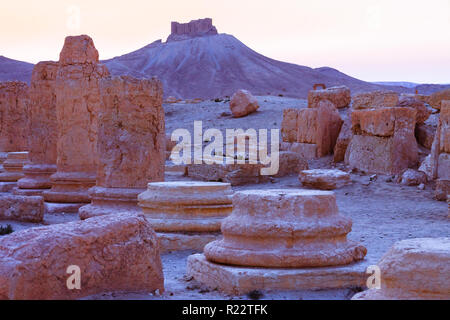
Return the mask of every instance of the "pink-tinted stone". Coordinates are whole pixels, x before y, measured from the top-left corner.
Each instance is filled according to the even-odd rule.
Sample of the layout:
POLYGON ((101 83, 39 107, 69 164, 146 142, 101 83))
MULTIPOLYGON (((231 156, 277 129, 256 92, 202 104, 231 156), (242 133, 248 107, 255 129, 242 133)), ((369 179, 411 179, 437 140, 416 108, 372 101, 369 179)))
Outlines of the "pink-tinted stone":
POLYGON ((91 190, 92 203, 79 209, 79 214, 82 219, 98 215, 114 213, 125 211, 138 211, 137 202, 137 195, 145 190, 148 182, 164 180, 165 145, 164 112, 162 106, 162 84, 158 79, 140 80, 124 76, 104 80, 101 83, 101 95, 102 103, 98 112, 99 124, 97 147, 98 158, 97 179, 97 187, 91 190))
POLYGON ((351 183, 350 173, 345 172, 340 170, 334 169, 313 169, 311 170, 306 170, 300 171, 299 175, 299 179, 303 186, 310 188, 322 190, 332 190, 343 187, 351 183))
POLYGON ((156 234, 142 215, 118 214, 81 221, 34 228, 15 232, 0 239, 0 299, 22 300, 47 299, 74 299, 104 292, 127 291, 148 293, 164 289, 164 281, 156 234), (69 266, 78 266, 80 271, 81 289, 68 290, 67 283, 73 283, 69 278, 74 271, 67 272, 69 266))
POLYGON ((344 120, 344 121, 335 144, 334 150, 333 161, 337 163, 338 162, 344 161, 347 148, 352 138, 353 134, 351 128, 351 118, 348 118, 344 120))
POLYGON ((351 102, 351 93, 349 88, 345 86, 340 86, 336 87, 333 87, 320 90, 313 90, 308 93, 308 108, 314 108, 318 105, 319 101, 328 100, 334 104, 338 108, 344 108, 349 106, 351 102))
POLYGON ((100 80, 110 75, 106 67, 98 63, 98 54, 91 39, 87 36, 78 36, 76 37, 67 37, 60 55, 60 60, 55 83, 56 97, 56 111, 58 127, 57 154, 57 172, 51 176, 52 189, 43 193, 46 201, 55 202, 67 202, 71 203, 82 202, 89 202, 88 188, 95 186, 97 161, 98 111, 101 105, 100 88, 100 80))
POLYGON ((38 223, 43 221, 44 211, 44 201, 42 197, 38 196, 24 196, 5 194, 0 194, 0 220, 13 220, 27 222, 31 222, 38 223))
POLYGON ((232 97, 230 103, 230 107, 233 117, 243 117, 247 115, 256 111, 259 107, 258 101, 249 91, 245 90, 238 90, 232 97))
POLYGON ((429 103, 432 107, 437 109, 441 109, 442 101, 450 100, 450 89, 447 89, 433 93, 430 97, 429 103))
POLYGON ((398 105, 399 99, 399 94, 395 92, 391 91, 374 91, 372 92, 355 94, 352 98, 352 107, 354 110, 363 109, 377 108, 382 107, 394 107, 398 105))
POLYGON ((416 123, 418 124, 422 124, 428 119, 431 114, 431 110, 426 107, 424 102, 420 100, 416 99, 412 97, 401 97, 398 104, 399 107, 407 107, 415 109, 417 111, 416 116, 416 123))
POLYGON ((9 81, 5 82, 0 82, 0 151, 6 152, 28 151, 29 122, 29 88, 26 83, 18 81, 9 81))

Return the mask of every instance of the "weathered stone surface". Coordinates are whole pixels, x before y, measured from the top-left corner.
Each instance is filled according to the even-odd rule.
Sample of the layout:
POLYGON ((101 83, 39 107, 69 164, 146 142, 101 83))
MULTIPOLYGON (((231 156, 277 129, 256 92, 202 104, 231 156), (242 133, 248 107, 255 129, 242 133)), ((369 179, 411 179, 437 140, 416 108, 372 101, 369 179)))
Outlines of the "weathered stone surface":
POLYGON ((250 92, 246 90, 238 90, 232 97, 230 103, 230 107, 233 117, 243 117, 247 115, 256 111, 260 107, 256 98, 252 96, 250 92))
POLYGON ((281 126, 281 129, 282 141, 292 143, 297 142, 297 119, 299 111, 299 109, 296 109, 290 108, 288 109, 284 109, 283 112, 283 118, 281 126))
POLYGON ((325 89, 319 90, 315 90, 309 91, 308 96, 308 108, 314 108, 318 105, 319 101, 328 100, 334 104, 338 108, 344 108, 349 106, 351 102, 351 93, 349 88, 345 86, 336 86, 338 87, 333 87, 325 89))
POLYGON ((333 190, 347 185, 351 183, 350 173, 345 172, 340 170, 334 169, 314 169, 312 170, 306 170, 300 171, 299 175, 299 179, 303 186, 315 189, 324 190, 333 190))
POLYGON ((212 164, 195 164, 187 165, 187 176, 188 176, 194 179, 206 181, 213 181, 229 183, 234 186, 237 185, 242 185, 256 183, 260 183, 268 181, 268 176, 260 175, 260 169, 266 167, 261 164, 249 164, 251 163, 239 164, 214 163, 212 164))
POLYGON ((232 209, 231 195, 232 193, 230 184, 224 183, 203 182, 193 181, 161 182, 149 183, 146 191, 138 196, 139 206, 141 207, 146 218, 157 232, 218 232, 220 229, 220 224, 224 218, 230 214, 232 209))
POLYGON ((374 91, 372 92, 355 94, 352 98, 352 107, 354 110, 363 109, 383 107, 394 107, 398 105, 399 99, 399 94, 395 92, 391 91, 374 91))
POLYGON ((363 246, 347 240, 346 236, 351 230, 352 220, 339 215, 334 193, 325 191, 299 190, 249 190, 237 192, 233 195, 233 213, 223 221, 221 230, 225 239, 205 245, 204 254, 209 261, 222 264, 253 267, 280 268, 299 268, 333 266, 349 264, 363 259, 367 250, 363 246))
POLYGON ((355 295, 352 299, 357 300, 368 300, 373 299, 378 300, 385 299, 394 300, 417 299, 450 299, 450 279, 448 275, 450 272, 450 238, 420 238, 399 241, 383 256, 378 265, 381 271, 381 289, 371 289, 355 295))
POLYGON ((450 194, 450 180, 442 179, 437 179, 436 181, 435 194, 435 198, 440 201, 446 201, 448 197, 450 194))
POLYGON ((422 124, 428 119, 431 114, 431 110, 426 107, 424 102, 419 100, 412 97, 401 97, 398 104, 399 107, 407 107, 415 109, 417 111, 416 116, 416 124, 422 124))
POLYGON ((177 142, 171 140, 171 136, 170 135, 166 135, 165 142, 165 155, 166 155, 165 159, 168 160, 170 159, 170 156, 173 149, 176 146, 177 142))
POLYGON ((348 118, 344 120, 344 121, 335 144, 334 151, 333 160, 335 163, 339 162, 344 161, 347 148, 353 136, 353 134, 351 128, 351 118, 348 118))
POLYGON ((298 174, 302 170, 308 170, 308 162, 299 154, 294 152, 284 151, 280 151, 279 154, 279 170, 275 177, 282 177, 287 176, 293 174, 298 174))
POLYGON ((40 62, 34 66, 32 76, 30 88, 30 133, 28 142, 29 148, 29 157, 30 163, 23 167, 23 171, 25 176, 17 182, 20 189, 47 189, 51 187, 50 176, 56 172, 57 149, 57 135, 58 133, 56 115, 56 100, 55 83, 57 72, 58 62, 40 62))
POLYGON ((450 153, 450 100, 446 101, 442 101, 441 105, 440 120, 440 133, 439 137, 440 141, 439 145, 440 147, 440 152, 450 153))
POLYGON ((45 200, 52 202, 75 203, 79 202, 86 203, 90 202, 87 189, 95 185, 97 160, 98 112, 101 104, 100 91, 100 80, 109 76, 109 72, 105 66, 98 63, 98 53, 94 46, 92 39, 87 36, 83 35, 75 37, 67 37, 60 55, 60 59, 55 83, 56 97, 56 111, 58 127, 57 158, 57 172, 51 176, 52 189, 44 193, 45 200))
POLYGON ((304 143, 300 143, 294 142, 296 143, 292 143, 288 148, 288 151, 293 152, 297 154, 301 157, 306 160, 316 159, 317 157, 317 145, 315 144, 304 143))
POLYGON ((207 260, 203 254, 195 254, 188 257, 186 272, 188 276, 193 278, 212 290, 218 290, 230 295, 244 295, 256 290, 279 290, 283 291, 290 290, 317 290, 356 287, 364 287, 367 279, 366 269, 370 264, 364 260, 353 264, 341 266, 316 268, 264 268, 232 266, 215 263, 207 260))
POLYGON ((144 217, 130 214, 118 214, 86 220, 29 229, 0 238, 0 299, 74 299, 104 292, 118 291, 151 292, 164 289, 163 275, 156 235, 144 217), (79 266, 81 273, 81 289, 69 290, 66 285, 70 275, 66 272, 70 265, 79 266))
POLYGON ((402 174, 401 179, 401 183, 408 186, 416 186, 427 182, 427 177, 425 173, 420 171, 417 171, 412 169, 408 169, 402 174))
POLYGON ((171 25, 171 33, 167 40, 168 42, 173 41, 185 40, 190 38, 209 35, 214 35, 218 34, 217 29, 213 26, 211 18, 207 18, 203 19, 193 20, 188 23, 184 23, 172 22, 171 25))
POLYGON ((123 76, 102 80, 100 84, 100 92, 102 103, 98 112, 99 124, 97 146, 98 159, 96 187, 90 190, 91 204, 79 209, 80 218, 84 219, 94 216, 129 211, 138 212, 137 199, 138 194, 144 192, 148 181, 164 181, 165 144, 164 123, 164 112, 162 106, 162 84, 158 79, 140 80, 131 77, 123 76))
POLYGON ((351 168, 355 168, 365 172, 387 174, 396 174, 409 167, 416 166, 418 159, 418 148, 414 133, 416 115, 416 111, 411 108, 404 108, 397 107, 393 108, 382 108, 366 110, 356 110, 351 113, 353 137, 347 149, 345 157, 345 161, 351 168))
POLYGON ((450 153, 441 153, 438 158, 438 160, 437 177, 441 179, 450 180, 450 153))
POLYGON ((28 150, 29 122, 29 88, 26 83, 18 81, 8 81, 6 82, 0 82, 0 151, 5 152, 11 152, 24 151, 28 150))
POLYGON ((5 171, 0 174, 0 181, 5 182, 15 182, 23 177, 23 166, 28 163, 28 152, 9 152, 6 160, 3 165, 5 171))
POLYGON ((6 194, 0 194, 0 220, 13 220, 27 222, 33 222, 38 223, 43 221, 44 211, 44 201, 42 197, 38 196, 22 196, 6 194))
POLYGON ((437 109, 441 109, 441 105, 443 100, 450 100, 450 89, 447 89, 433 93, 430 97, 429 103, 433 108, 437 109))
POLYGON ((333 152, 334 147, 341 127, 343 122, 338 112, 333 104, 326 100, 321 100, 315 108, 301 109, 298 114, 297 121, 297 142, 312 144, 316 144, 317 148, 317 157, 321 157, 333 152))
POLYGON ((436 127, 431 126, 426 124, 420 124, 422 125, 417 125, 415 129, 415 136, 417 140, 418 143, 422 146, 428 149, 431 149, 434 138, 436 131, 436 127))

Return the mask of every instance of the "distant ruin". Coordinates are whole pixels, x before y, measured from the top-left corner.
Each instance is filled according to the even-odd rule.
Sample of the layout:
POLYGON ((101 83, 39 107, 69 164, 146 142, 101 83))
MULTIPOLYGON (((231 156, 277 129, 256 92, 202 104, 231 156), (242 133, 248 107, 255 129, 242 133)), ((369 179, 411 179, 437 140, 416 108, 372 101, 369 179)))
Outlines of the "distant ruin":
POLYGON ((212 18, 207 18, 203 19, 193 20, 188 23, 171 22, 171 33, 166 42, 184 40, 191 38, 203 36, 208 35, 214 35, 218 34, 216 27, 212 23, 212 18))

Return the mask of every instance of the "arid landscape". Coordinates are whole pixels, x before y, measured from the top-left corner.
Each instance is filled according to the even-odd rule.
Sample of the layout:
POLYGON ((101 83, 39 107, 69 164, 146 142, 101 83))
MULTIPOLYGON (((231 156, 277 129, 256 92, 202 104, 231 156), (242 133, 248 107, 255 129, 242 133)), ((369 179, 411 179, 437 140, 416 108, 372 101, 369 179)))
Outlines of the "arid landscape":
POLYGON ((66 36, 57 61, 43 61, 32 64, 0 56, 0 300, 51 300, 68 299, 101 300, 357 300, 450 299, 450 89, 450 85, 387 81, 383 82, 362 81, 330 67, 312 68, 271 59, 251 49, 234 36, 219 32, 211 18, 172 23, 167 41, 158 40, 134 52, 103 60, 90 35, 66 36))

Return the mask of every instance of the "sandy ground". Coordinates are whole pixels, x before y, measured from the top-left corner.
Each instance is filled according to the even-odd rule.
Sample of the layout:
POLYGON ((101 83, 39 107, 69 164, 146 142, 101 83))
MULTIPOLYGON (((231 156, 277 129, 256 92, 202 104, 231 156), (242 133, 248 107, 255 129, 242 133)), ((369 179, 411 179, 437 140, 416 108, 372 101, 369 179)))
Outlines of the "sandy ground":
MULTIPOLYGON (((353 231, 348 235, 349 239, 359 241, 368 248, 367 260, 375 264, 395 242, 403 239, 427 237, 450 237, 450 220, 446 203, 433 200, 433 183, 427 184, 425 190, 401 185, 391 181, 391 176, 378 175, 372 182, 369 175, 351 173, 353 184, 335 191, 340 212, 353 220, 353 231)), ((164 106, 166 111, 166 132, 170 133, 177 128, 192 129, 194 120, 203 120, 203 128, 256 128, 280 128, 283 108, 306 108, 306 100, 277 97, 257 97, 261 104, 259 111, 245 118, 235 119, 230 116, 228 103, 208 101, 193 105, 181 103, 164 106)), ((174 252, 162 255, 165 278, 165 292, 161 295, 147 295, 128 293, 109 293, 89 297, 89 299, 247 299, 252 298, 247 296, 233 297, 209 290, 191 279, 185 278, 186 257, 194 252, 174 252)), ((272 292, 262 292, 261 299, 349 299, 358 289, 310 291, 272 292)), ((275 179, 270 183, 232 187, 235 191, 249 189, 291 188, 302 188, 296 176, 275 179)), ((46 215, 44 224, 51 224, 77 220, 79 216, 71 214, 65 215, 46 215)), ((309 162, 310 168, 319 168, 332 167, 331 156, 309 162)), ((12 224, 16 231, 35 226, 35 224, 1 221, 0 225, 12 224)), ((167 174, 167 180, 190 180, 190 178, 167 174)), ((345 170, 343 163, 336 166, 345 170)))

